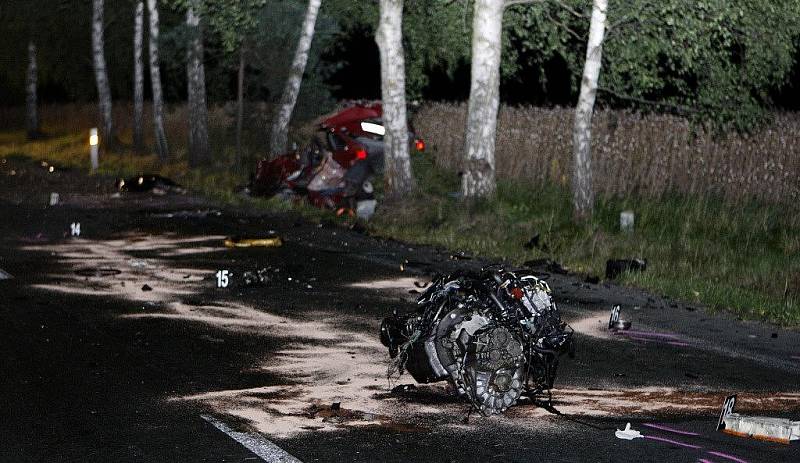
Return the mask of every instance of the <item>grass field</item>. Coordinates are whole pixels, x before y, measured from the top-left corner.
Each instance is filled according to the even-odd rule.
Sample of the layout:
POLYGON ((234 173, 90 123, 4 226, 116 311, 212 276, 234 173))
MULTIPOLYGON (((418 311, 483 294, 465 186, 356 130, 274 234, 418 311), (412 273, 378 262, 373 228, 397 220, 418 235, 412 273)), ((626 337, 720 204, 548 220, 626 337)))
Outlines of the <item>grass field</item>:
MULTIPOLYGON (((621 282, 715 309, 729 310, 744 318, 765 320, 787 326, 800 326, 800 215, 787 212, 786 207, 755 202, 729 202, 709 196, 688 195, 630 196, 625 199, 599 198, 593 222, 579 226, 572 223, 569 193, 561 184, 545 181, 535 184, 517 179, 499 180, 497 195, 493 199, 466 204, 451 194, 459 189, 458 173, 437 166, 433 161, 434 152, 414 156, 413 166, 420 190, 405 202, 382 205, 368 227, 372 234, 424 244, 432 244, 487 257, 521 263, 529 259, 544 257, 555 260, 574 271, 603 277, 606 259, 639 257, 648 259, 647 272, 624 275, 621 282), (628 208, 637 214, 634 233, 619 232, 619 212, 628 208), (538 232, 544 249, 526 249, 522 245, 538 232)), ((190 172, 182 158, 181 137, 171 136, 177 161, 161 167, 153 155, 139 155, 122 148, 119 153, 103 153, 100 172, 118 177, 144 172, 159 172, 196 191, 232 203, 244 203, 251 207, 270 209, 293 208, 313 220, 323 220, 327 214, 302 205, 294 206, 274 200, 244 199, 233 193, 234 187, 247 179, 247 170, 235 168, 223 117, 214 128, 212 120, 212 136, 217 132, 215 165, 190 172)), ((24 131, 0 131, 0 157, 25 157, 70 167, 89 168, 87 136, 68 126, 60 131, 51 126, 47 129, 56 134, 43 140, 26 141, 24 131)), ((251 156, 259 150, 251 146, 251 156)))

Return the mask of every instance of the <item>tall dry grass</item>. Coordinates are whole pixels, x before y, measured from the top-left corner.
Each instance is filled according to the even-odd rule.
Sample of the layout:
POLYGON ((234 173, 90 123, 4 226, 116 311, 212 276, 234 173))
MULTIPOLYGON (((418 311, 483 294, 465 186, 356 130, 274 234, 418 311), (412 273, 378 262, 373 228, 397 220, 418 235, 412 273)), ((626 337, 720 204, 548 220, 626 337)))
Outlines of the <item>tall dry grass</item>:
MULTIPOLYGON (((670 115, 641 114, 628 111, 599 110, 593 120, 593 163, 595 188, 598 194, 609 197, 636 194, 655 197, 672 192, 721 197, 731 200, 755 199, 775 203, 796 204, 800 198, 800 115, 793 113, 775 113, 773 123, 750 135, 736 134, 720 137, 693 127, 684 119, 670 115)), ((573 110, 566 108, 504 107, 500 109, 498 120, 496 159, 498 177, 542 182, 549 181, 566 185, 570 180, 573 110)), ((460 169, 463 151, 466 104, 430 103, 421 108, 413 120, 417 130, 433 149, 438 164, 449 169, 460 169)))

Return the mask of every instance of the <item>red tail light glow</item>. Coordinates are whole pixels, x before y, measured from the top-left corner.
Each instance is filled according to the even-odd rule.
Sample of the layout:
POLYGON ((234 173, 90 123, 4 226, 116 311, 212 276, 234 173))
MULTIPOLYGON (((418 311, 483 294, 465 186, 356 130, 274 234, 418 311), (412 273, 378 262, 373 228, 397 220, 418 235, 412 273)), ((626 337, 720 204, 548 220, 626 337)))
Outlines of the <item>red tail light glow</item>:
POLYGON ((417 139, 415 142, 415 146, 416 150, 420 152, 424 152, 425 150, 425 144, 424 140, 421 139, 417 139))
POLYGON ((360 160, 363 160, 367 158, 367 152, 363 149, 358 149, 356 152, 356 158, 360 160))

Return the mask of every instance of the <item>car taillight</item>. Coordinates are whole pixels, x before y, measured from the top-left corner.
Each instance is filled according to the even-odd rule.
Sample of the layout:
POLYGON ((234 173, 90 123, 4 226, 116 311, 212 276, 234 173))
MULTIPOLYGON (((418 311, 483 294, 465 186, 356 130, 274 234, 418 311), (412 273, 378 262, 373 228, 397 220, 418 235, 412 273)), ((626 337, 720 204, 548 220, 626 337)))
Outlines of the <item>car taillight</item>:
POLYGON ((356 152, 356 158, 360 160, 363 160, 367 158, 367 152, 363 149, 358 149, 356 152))
POLYGON ((416 139, 418 140, 415 140, 415 147, 417 151, 424 152, 425 150, 425 144, 424 140, 420 139, 416 139))

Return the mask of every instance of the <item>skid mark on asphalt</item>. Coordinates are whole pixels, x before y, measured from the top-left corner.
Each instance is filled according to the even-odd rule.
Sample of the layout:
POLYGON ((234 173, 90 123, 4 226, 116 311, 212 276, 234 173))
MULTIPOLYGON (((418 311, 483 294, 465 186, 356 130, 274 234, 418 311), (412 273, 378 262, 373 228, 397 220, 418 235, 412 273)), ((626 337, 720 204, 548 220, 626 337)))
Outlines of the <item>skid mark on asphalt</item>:
POLYGON ((296 458, 278 446, 261 435, 252 433, 246 433, 234 431, 223 422, 209 415, 200 415, 204 420, 208 422, 216 428, 244 446, 246 448, 266 462, 273 463, 302 463, 296 458))

